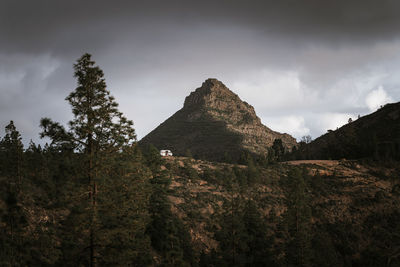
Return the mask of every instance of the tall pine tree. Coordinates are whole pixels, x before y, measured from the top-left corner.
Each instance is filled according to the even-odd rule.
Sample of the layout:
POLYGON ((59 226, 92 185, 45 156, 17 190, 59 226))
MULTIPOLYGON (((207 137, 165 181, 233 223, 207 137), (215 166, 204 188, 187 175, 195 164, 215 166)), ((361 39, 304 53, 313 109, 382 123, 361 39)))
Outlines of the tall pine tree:
POLYGON ((0 265, 9 266, 21 266, 27 264, 29 259, 24 252, 25 247, 27 242, 26 237, 27 215, 23 207, 23 195, 21 191, 22 183, 22 168, 23 146, 20 135, 12 121, 5 127, 6 134, 0 142, 0 194, 1 200, 5 205, 0 205, 0 265))
MULTIPOLYGON (((72 107, 73 119, 69 123, 68 131, 61 125, 47 118, 41 120, 42 133, 40 137, 49 137, 52 141, 52 145, 61 149, 69 149, 74 151, 80 159, 80 167, 77 176, 81 177, 77 191, 78 196, 86 195, 86 201, 77 201, 77 204, 70 215, 75 214, 81 221, 75 231, 82 231, 83 236, 76 237, 82 244, 82 249, 78 251, 79 255, 75 255, 81 262, 95 267, 98 262, 106 262, 105 255, 100 253, 105 246, 104 241, 105 229, 113 229, 114 233, 120 234, 116 229, 119 225, 103 225, 111 222, 104 219, 106 215, 101 205, 116 201, 111 192, 117 191, 109 187, 113 185, 113 179, 118 179, 117 184, 122 186, 125 182, 119 179, 137 178, 132 176, 133 172, 119 171, 115 168, 126 168, 118 161, 121 160, 120 154, 127 153, 132 153, 131 149, 136 139, 132 121, 126 119, 118 109, 118 105, 106 87, 103 71, 91 59, 91 55, 85 53, 74 66, 74 76, 77 80, 77 87, 66 99, 72 107)), ((134 194, 133 187, 129 185, 123 189, 130 191, 123 194, 134 194)), ((122 253, 130 247, 126 244, 121 251, 122 253)), ((123 202, 122 205, 129 205, 133 203, 123 202)), ((124 212, 136 212, 128 209, 124 212)), ((122 210, 126 207, 118 206, 122 210)))
POLYGON ((13 187, 17 191, 21 190, 22 183, 22 168, 23 148, 22 139, 20 134, 17 130, 15 126, 13 121, 9 121, 11 122, 5 127, 5 131, 6 135, 4 137, 1 141, 0 147, 1 157, 1 168, 0 173, 3 177, 7 177, 9 180, 9 185, 13 187))
POLYGON ((194 263, 194 257, 191 242, 191 237, 187 229, 183 223, 171 210, 171 203, 168 197, 168 188, 171 182, 171 180, 167 171, 159 171, 151 181, 153 188, 153 192, 151 196, 149 209, 151 217, 151 222, 148 227, 147 231, 151 239, 152 246, 159 254, 161 256, 159 262, 160 266, 192 266, 194 263))
POLYGON ((311 241, 312 237, 311 228, 311 213, 310 202, 306 187, 305 178, 307 176, 306 169, 302 170, 298 168, 293 168, 289 171, 287 179, 288 185, 288 190, 286 193, 286 198, 287 210, 284 216, 285 223, 289 234, 287 242, 286 259, 289 266, 310 266, 311 254, 311 241))

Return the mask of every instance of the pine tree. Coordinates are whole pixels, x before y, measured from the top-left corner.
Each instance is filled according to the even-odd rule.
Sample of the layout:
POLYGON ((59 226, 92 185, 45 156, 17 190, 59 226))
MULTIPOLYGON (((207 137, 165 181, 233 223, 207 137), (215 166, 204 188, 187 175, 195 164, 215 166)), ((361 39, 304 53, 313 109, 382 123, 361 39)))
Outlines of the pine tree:
POLYGON ((267 234, 267 226, 258 209, 255 202, 251 200, 247 200, 243 212, 243 220, 245 228, 246 238, 243 242, 245 242, 247 246, 246 255, 246 266, 269 266, 273 265, 271 253, 270 254, 269 249, 272 245, 268 239, 267 234))
POLYGON ((52 146, 63 150, 71 150, 76 153, 80 163, 78 176, 81 176, 76 192, 78 196, 86 194, 87 202, 78 201, 70 216, 74 214, 82 220, 79 226, 84 228, 75 230, 89 233, 87 237, 78 237, 84 248, 80 253, 83 259, 89 250, 88 261, 81 260, 91 266, 96 266, 98 261, 103 256, 98 253, 105 246, 101 242, 102 229, 108 225, 101 225, 102 211, 98 201, 104 202, 103 198, 107 195, 99 185, 103 186, 113 180, 116 174, 113 170, 118 164, 117 158, 119 153, 123 153, 133 145, 136 139, 132 121, 126 119, 118 109, 118 105, 107 89, 103 71, 91 59, 91 55, 85 53, 74 66, 74 76, 77 80, 77 87, 66 99, 71 106, 74 118, 69 123, 69 131, 61 125, 47 118, 41 120, 42 133, 40 137, 49 137, 52 141, 52 146))
POLYGON ((150 256, 151 246, 150 239, 145 233, 147 225, 150 223, 150 216, 148 212, 148 202, 150 195, 150 185, 148 182, 148 178, 151 174, 149 169, 144 167, 139 158, 140 155, 135 148, 130 148, 125 150, 114 158, 116 164, 108 171, 107 175, 112 177, 112 179, 104 179, 99 183, 99 187, 102 188, 103 194, 98 194, 98 210, 101 215, 99 224, 107 227, 99 231, 99 241, 102 245, 99 251, 101 255, 100 263, 104 266, 129 266, 133 265, 142 266, 146 266, 151 265, 152 261, 150 256))
POLYGON ((157 172, 160 168, 163 162, 159 151, 154 145, 150 144, 147 144, 142 147, 141 146, 141 151, 143 155, 143 156, 146 166, 148 166, 152 172, 157 172))
POLYGON ((22 183, 22 176, 23 146, 20 135, 12 121, 5 127, 6 134, 0 142, 0 192, 1 200, 5 205, 0 206, 0 244, 2 248, 0 251, 0 264, 6 266, 21 266, 26 265, 29 259, 24 252, 24 248, 27 242, 26 238, 27 215, 24 209, 23 196, 21 191, 22 183))
POLYGON ((22 185, 22 168, 23 148, 22 139, 20 134, 17 130, 12 120, 5 128, 5 132, 6 134, 1 141, 0 147, 1 155, 1 175, 10 179, 10 186, 15 187, 16 192, 20 190, 22 185))
POLYGON ((285 153, 285 148, 283 146, 282 140, 280 139, 275 139, 272 146, 273 151, 277 161, 281 161, 282 160, 285 153))
POLYGON ((171 182, 171 180, 166 172, 165 171, 157 173, 152 180, 153 190, 150 200, 150 205, 149 209, 151 217, 151 222, 148 227, 147 232, 151 238, 152 247, 161 255, 160 264, 162 266, 189 266, 194 263, 194 259, 190 235, 183 223, 177 216, 172 213, 171 208, 171 204, 167 197, 167 190, 171 182))
POLYGON ((287 249, 286 254, 288 265, 301 266, 310 266, 311 248, 311 208, 310 210, 308 195, 306 189, 306 184, 304 178, 306 175, 306 170, 302 170, 297 168, 294 168, 289 171, 287 179, 288 179, 288 190, 286 194, 287 208, 285 215, 285 220, 289 234, 289 238, 287 242, 287 249))
POLYGON ((259 170, 256 166, 252 157, 249 154, 247 161, 247 182, 249 186, 254 185, 254 184, 259 182, 260 178, 260 175, 259 170))
POLYGON ((220 217, 220 223, 221 229, 215 233, 216 239, 219 243, 219 247, 222 260, 221 266, 243 266, 246 261, 246 251, 248 251, 246 230, 242 215, 243 209, 243 199, 238 193, 239 189, 235 186, 230 191, 229 198, 224 200, 223 207, 224 210, 220 217))

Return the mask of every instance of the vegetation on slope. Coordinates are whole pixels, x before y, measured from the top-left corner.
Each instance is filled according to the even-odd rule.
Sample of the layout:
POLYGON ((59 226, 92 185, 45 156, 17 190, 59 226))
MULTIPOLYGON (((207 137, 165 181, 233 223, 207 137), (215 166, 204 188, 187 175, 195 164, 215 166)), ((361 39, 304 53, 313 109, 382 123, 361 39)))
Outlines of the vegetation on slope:
POLYGON ((298 159, 341 159, 343 158, 350 159, 371 158, 377 160, 400 159, 400 103, 388 104, 373 113, 350 122, 342 127, 334 131, 330 131, 310 143, 300 147, 298 151, 293 156, 298 159))
POLYGON ((399 198, 398 190, 399 186, 399 167, 395 164, 386 167, 366 165, 356 161, 325 161, 282 163, 271 165, 267 168, 256 166, 254 172, 242 165, 217 164, 183 158, 175 158, 168 161, 165 165, 167 169, 175 173, 171 186, 171 196, 176 214, 181 217, 192 233, 192 243, 202 265, 209 266, 231 265, 238 266, 254 266, 260 259, 256 255, 263 255, 263 265, 285 266, 381 266, 390 261, 391 266, 398 266, 399 261, 397 236, 400 230, 397 226, 399 198), (248 228, 248 210, 255 208, 251 222, 258 225, 248 228), (252 240, 261 244, 249 254, 252 240), (196 170, 196 174, 189 176, 188 168, 196 170), (258 233, 253 237, 251 228, 258 233), (386 237, 378 237, 379 233, 384 233, 386 237), (386 218, 381 221, 377 218, 386 218))

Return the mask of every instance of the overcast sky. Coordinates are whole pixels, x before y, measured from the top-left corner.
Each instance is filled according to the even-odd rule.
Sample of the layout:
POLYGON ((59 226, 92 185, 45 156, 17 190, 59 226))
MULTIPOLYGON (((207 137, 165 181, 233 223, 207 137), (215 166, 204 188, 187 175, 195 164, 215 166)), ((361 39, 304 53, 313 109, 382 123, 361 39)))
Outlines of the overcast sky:
POLYGON ((161 1, 112 1, 0 0, 0 128, 0 136, 4 135, 4 127, 13 119, 26 144, 31 139, 39 143, 39 118, 46 117, 65 123, 72 118, 70 107, 64 99, 76 86, 72 66, 83 53, 88 52, 104 71, 108 88, 115 97, 125 115, 134 122, 138 140, 144 136, 183 106, 184 98, 207 78, 216 78, 254 107, 262 122, 273 130, 289 133, 297 138, 309 134, 314 138, 347 122, 348 118, 368 114, 387 102, 399 102, 400 96, 400 0, 291 0, 237 1, 233 0, 161 1))

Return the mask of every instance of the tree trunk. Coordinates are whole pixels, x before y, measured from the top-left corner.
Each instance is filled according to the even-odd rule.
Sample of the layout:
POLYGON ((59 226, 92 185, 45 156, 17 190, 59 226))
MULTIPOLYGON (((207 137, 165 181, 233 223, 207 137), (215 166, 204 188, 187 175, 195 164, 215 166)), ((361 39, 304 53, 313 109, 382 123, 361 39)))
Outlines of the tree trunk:
MULTIPOLYGON (((90 228, 90 267, 96 267, 97 265, 96 238, 95 239, 96 233, 96 195, 96 183, 94 175, 94 156, 93 141, 93 137, 91 133, 88 134, 88 144, 89 166, 89 199, 91 207, 90 228)), ((87 120, 90 122, 90 118, 87 120)))

